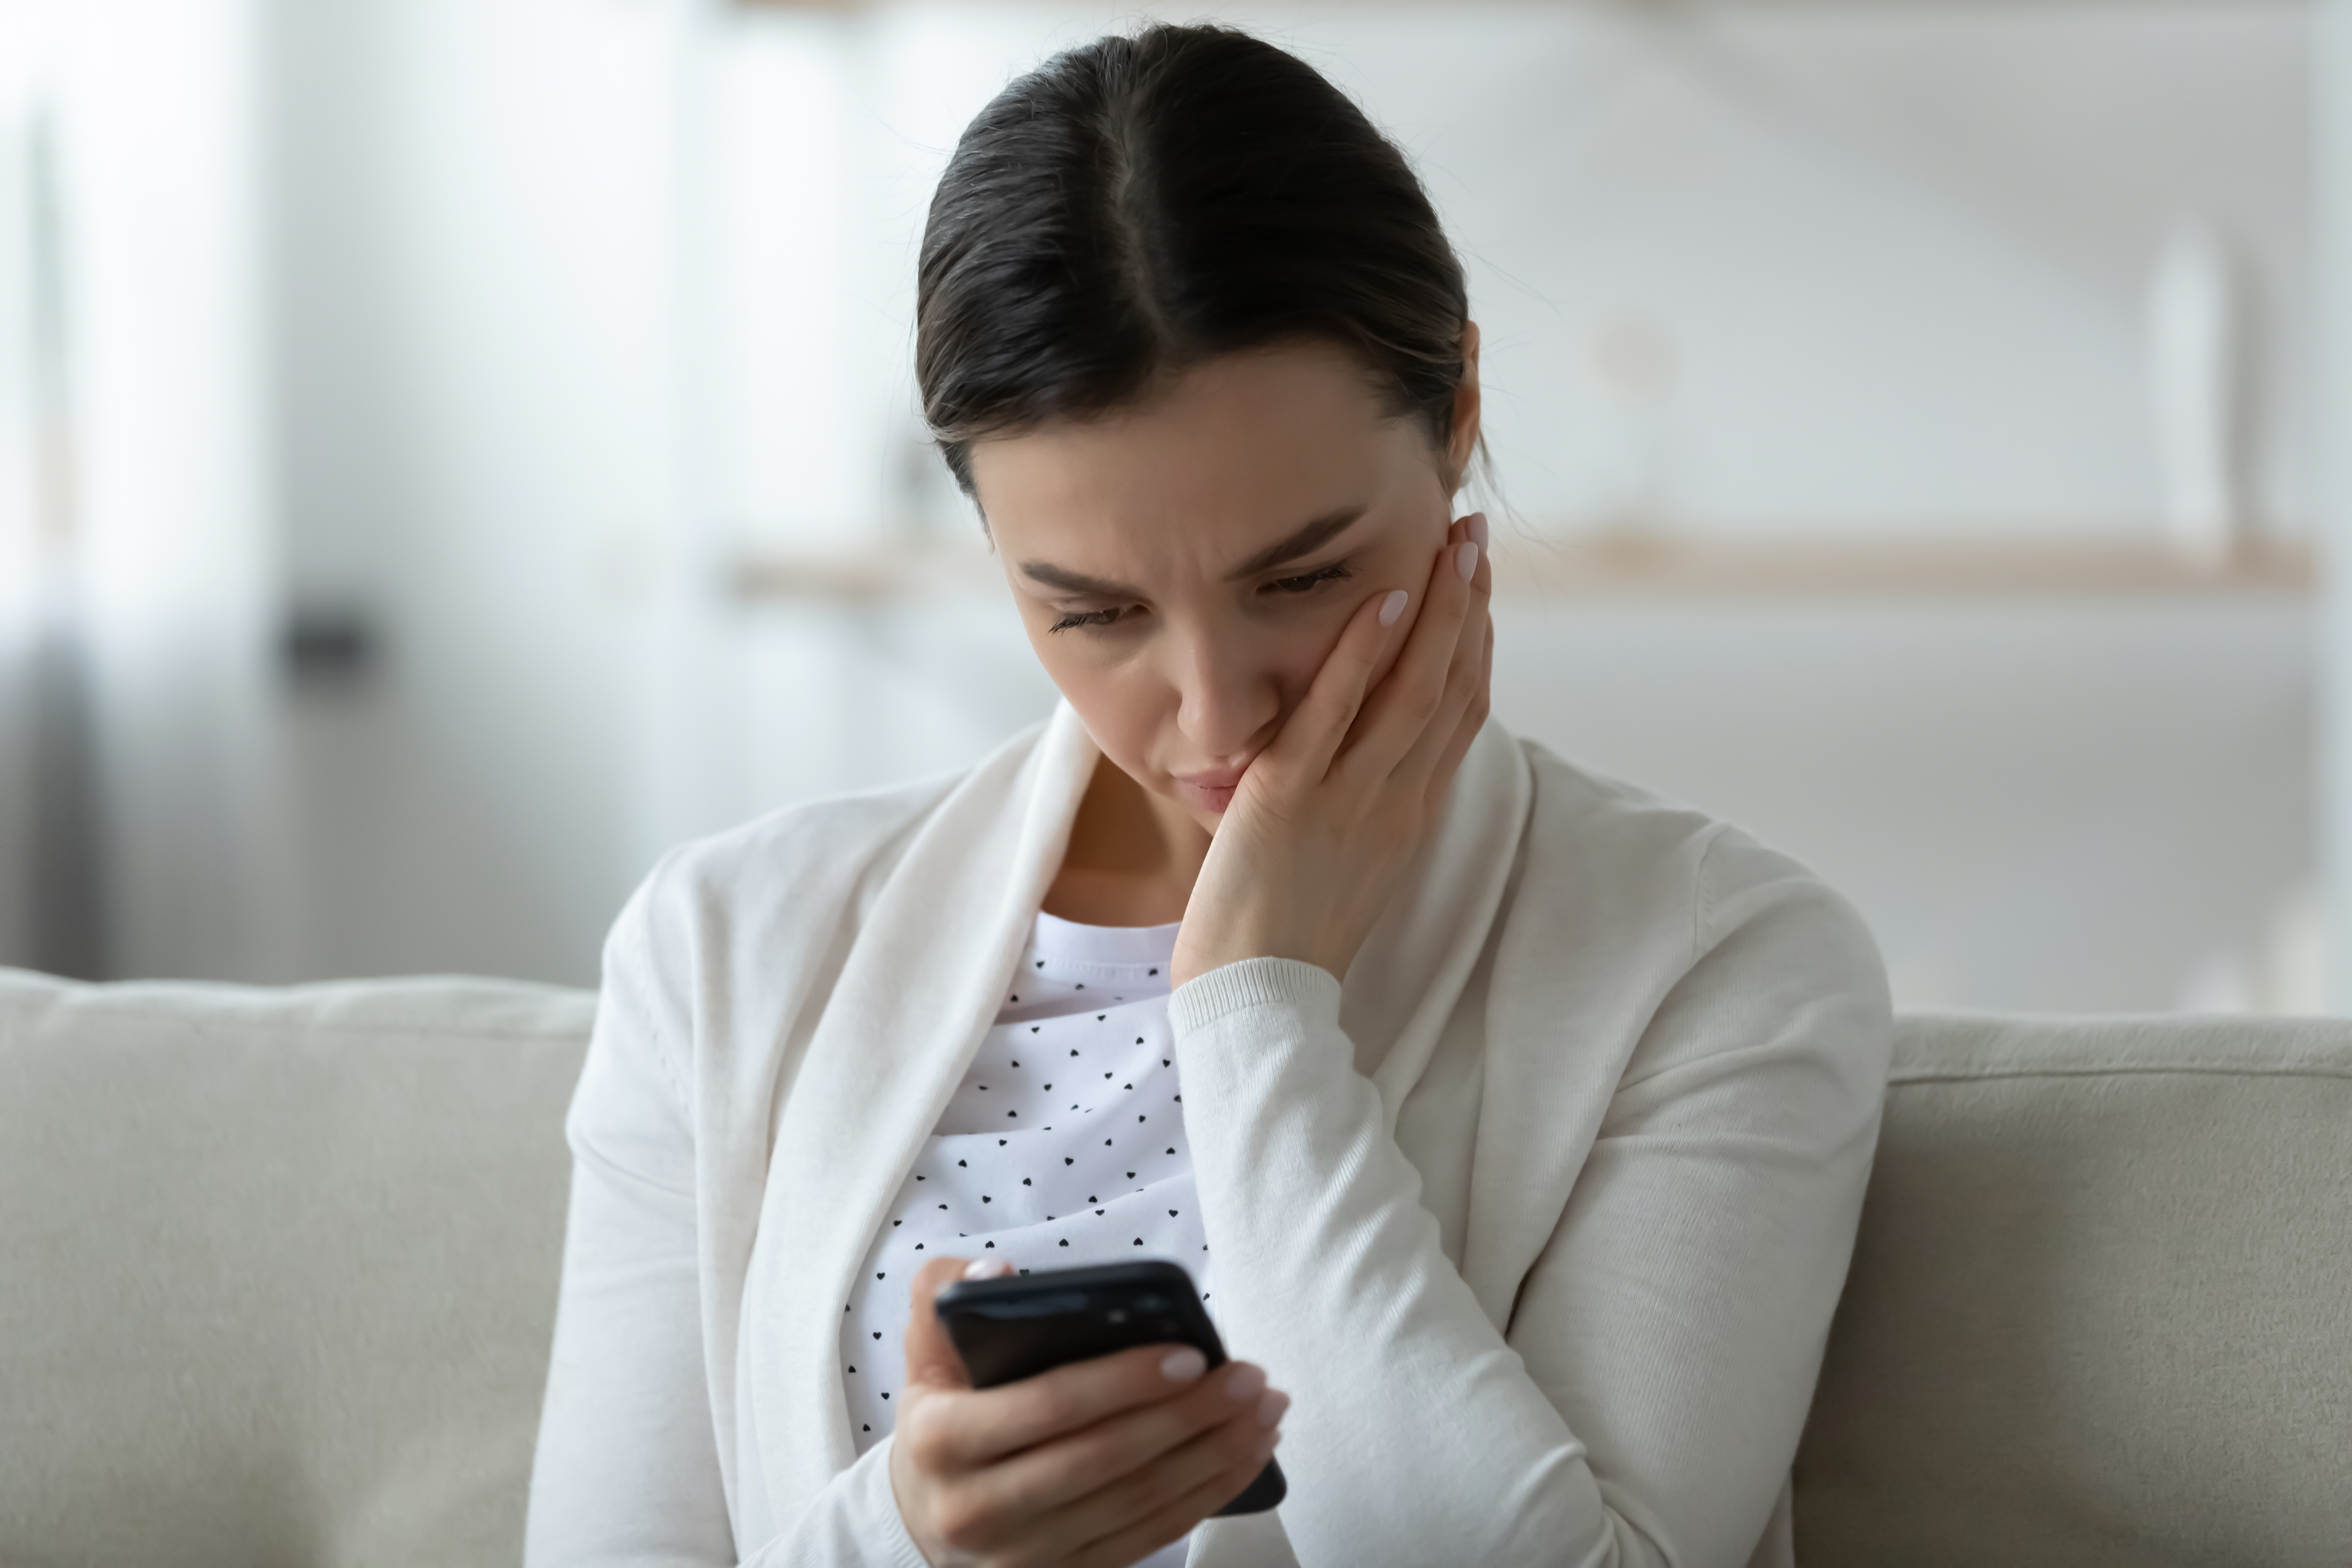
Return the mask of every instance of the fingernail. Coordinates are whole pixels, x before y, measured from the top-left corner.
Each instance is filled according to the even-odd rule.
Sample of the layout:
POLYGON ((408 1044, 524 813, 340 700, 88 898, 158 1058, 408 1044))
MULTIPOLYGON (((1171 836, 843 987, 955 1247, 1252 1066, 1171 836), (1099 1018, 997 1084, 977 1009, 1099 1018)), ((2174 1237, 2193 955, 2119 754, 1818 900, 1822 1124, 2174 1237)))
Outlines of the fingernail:
POLYGON ((970 1264, 964 1271, 963 1278, 968 1280, 978 1280, 1003 1277, 1013 1273, 1013 1265, 1001 1259, 979 1259, 970 1264))
POLYGON ((1409 593, 1401 589, 1392 591, 1384 600, 1378 613, 1379 623, 1384 626, 1392 626, 1400 618, 1409 600, 1409 593))
POLYGON ((1483 552, 1488 547, 1489 534, 1487 519, 1483 510, 1470 514, 1465 520, 1470 538, 1483 552))
POLYGON ((1262 1370, 1253 1365, 1245 1363, 1238 1366, 1228 1377, 1225 1384, 1225 1394, 1228 1398, 1237 1403, 1255 1397, 1265 1386, 1265 1375, 1262 1370))
POLYGON ((1200 1377, 1206 1370, 1205 1357, 1199 1350, 1188 1347, 1172 1352, 1159 1363, 1163 1375, 1171 1382, 1188 1383, 1200 1377))
POLYGON ((1465 541, 1456 549, 1456 563, 1459 574, 1466 581, 1474 576, 1478 558, 1479 545, 1474 541, 1465 541))
POLYGON ((1289 1396, 1277 1391, 1268 1390, 1259 1399, 1256 1411, 1257 1421, 1263 1426, 1272 1427, 1279 1421, 1290 1404, 1289 1396))

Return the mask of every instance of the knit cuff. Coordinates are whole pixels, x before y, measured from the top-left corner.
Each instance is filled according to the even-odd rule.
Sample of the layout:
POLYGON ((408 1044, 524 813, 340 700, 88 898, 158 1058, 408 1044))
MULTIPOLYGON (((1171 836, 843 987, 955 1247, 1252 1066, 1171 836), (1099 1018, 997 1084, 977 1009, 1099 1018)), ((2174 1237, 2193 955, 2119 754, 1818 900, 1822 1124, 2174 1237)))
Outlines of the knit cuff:
POLYGON ((895 1432, 861 1457, 859 1463, 866 1467, 864 1510, 874 1522, 874 1532, 862 1545, 877 1550, 880 1561, 870 1568, 930 1568, 929 1561, 915 1543, 898 1509, 889 1474, 890 1451, 895 1445, 895 1432))
POLYGON ((1229 963, 1192 979, 1171 992, 1168 1006, 1172 1033, 1181 1039, 1236 1012, 1258 1006, 1288 1005, 1311 1016, 1337 1022, 1341 991, 1339 982, 1322 967, 1297 959, 1257 957, 1229 963))

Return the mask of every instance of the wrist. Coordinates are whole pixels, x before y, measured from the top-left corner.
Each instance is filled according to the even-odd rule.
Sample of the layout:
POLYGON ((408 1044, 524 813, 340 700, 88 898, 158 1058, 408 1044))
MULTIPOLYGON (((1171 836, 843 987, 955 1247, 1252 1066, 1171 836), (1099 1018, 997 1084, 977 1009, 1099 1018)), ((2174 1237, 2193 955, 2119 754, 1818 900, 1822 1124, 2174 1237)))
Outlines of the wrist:
POLYGON ((910 1497, 915 1489, 908 1469, 912 1461, 902 1454, 894 1433, 883 1441, 889 1450, 887 1466, 891 1500, 908 1543, 927 1568, 950 1568, 951 1559, 941 1543, 921 1527, 919 1510, 910 1506, 910 1497))
POLYGON ((1352 953, 1339 952, 1334 943, 1297 932, 1261 929, 1220 932, 1197 944, 1188 942, 1181 931, 1171 966, 1171 985, 1183 985, 1215 971, 1257 960, 1273 960, 1313 965, 1336 978, 1343 974, 1352 953))

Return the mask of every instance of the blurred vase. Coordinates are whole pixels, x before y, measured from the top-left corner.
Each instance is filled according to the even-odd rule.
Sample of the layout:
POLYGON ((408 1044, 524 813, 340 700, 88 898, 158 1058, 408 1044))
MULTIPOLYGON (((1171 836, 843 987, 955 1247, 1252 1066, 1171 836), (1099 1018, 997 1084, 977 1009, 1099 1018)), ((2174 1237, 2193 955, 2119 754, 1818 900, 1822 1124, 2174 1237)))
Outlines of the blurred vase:
POLYGON ((2159 251, 2149 286, 2147 323, 2149 386, 2162 491, 2162 515, 2168 536, 2181 549, 2207 561, 2221 562, 2245 522, 2242 461, 2244 420, 2243 328, 2242 303, 2229 254, 2216 233, 2204 224, 2176 226, 2159 251))

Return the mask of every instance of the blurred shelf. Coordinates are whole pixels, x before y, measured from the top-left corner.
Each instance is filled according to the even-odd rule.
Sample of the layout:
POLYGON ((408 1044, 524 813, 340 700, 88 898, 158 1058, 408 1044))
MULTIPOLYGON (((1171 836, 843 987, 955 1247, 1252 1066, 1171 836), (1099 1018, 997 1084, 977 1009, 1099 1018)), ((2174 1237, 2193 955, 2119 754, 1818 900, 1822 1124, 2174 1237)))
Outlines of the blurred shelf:
MULTIPOLYGON (((2315 552, 2307 540, 2242 539, 2222 556, 2203 556, 2158 541, 1922 538, 1908 540, 1780 537, 1737 540, 1645 535, 1516 536, 1507 533, 1496 541, 1496 590, 1510 597, 1925 597, 2237 595, 2308 596, 2316 580, 2315 552)), ((996 559, 975 542, 916 540, 842 552, 747 551, 735 559, 727 576, 730 595, 743 604, 814 603, 870 605, 1003 591, 996 559)))
POLYGON ((2315 552, 2305 540, 2239 540, 2224 553, 2204 556, 2161 541, 2000 538, 1837 539, 1790 537, 1739 540, 1622 536, 1496 541, 1497 592, 1551 597, 1605 595, 1829 596, 1982 596, 2240 595, 2307 595, 2315 581, 2315 552))

